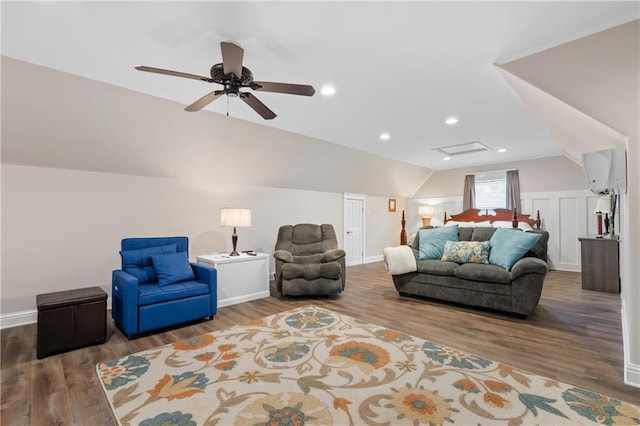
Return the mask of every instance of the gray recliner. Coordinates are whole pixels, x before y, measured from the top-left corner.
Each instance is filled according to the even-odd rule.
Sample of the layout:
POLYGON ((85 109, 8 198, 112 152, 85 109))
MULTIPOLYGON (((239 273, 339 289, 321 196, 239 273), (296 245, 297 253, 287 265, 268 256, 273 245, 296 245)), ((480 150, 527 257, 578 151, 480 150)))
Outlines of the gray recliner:
POLYGON ((344 289, 346 276, 345 251, 338 248, 337 238, 333 226, 329 224, 316 225, 312 224, 283 225, 279 230, 274 254, 275 260, 275 279, 277 290, 283 295, 325 295, 341 293, 344 289))

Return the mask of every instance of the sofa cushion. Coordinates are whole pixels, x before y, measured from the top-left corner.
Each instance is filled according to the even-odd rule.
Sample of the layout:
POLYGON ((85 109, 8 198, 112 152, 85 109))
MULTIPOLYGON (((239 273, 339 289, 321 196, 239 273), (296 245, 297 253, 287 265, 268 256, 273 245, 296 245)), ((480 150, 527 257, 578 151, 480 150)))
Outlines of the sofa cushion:
POLYGON ((459 227, 458 230, 458 240, 461 241, 470 241, 473 233, 474 228, 472 227, 459 227))
POLYGON ((322 231, 320 226, 313 224, 298 224, 293 227, 292 235, 291 240, 294 244, 301 244, 303 245, 316 243, 322 241, 322 231))
POLYGON ((444 249, 445 242, 449 240, 452 241, 458 241, 458 225, 455 226, 427 229, 422 229, 418 232, 419 246, 418 260, 433 259, 441 259, 444 249))
POLYGON ((325 263, 304 264, 288 263, 282 265, 282 275, 284 279, 289 280, 299 278, 303 278, 306 280, 314 280, 320 278, 330 279, 335 280, 340 278, 342 269, 340 263, 336 262, 329 262, 325 263))
POLYGON ((492 237, 496 230, 495 228, 489 228, 485 227, 483 228, 473 228, 473 233, 471 238, 469 239, 472 241, 489 241, 492 237))
POLYGON ((511 275, 508 271, 501 267, 494 265, 467 263, 458 266, 454 271, 454 275, 459 278, 467 280, 483 282, 506 284, 511 284, 511 275))
POLYGON ((496 265, 500 266, 507 270, 511 269, 514 263, 525 255, 540 238, 540 234, 526 232, 516 229, 497 228, 491 239, 491 250, 489 258, 490 263, 496 265))
POLYGON ((176 253, 177 249, 177 244, 168 244, 170 245, 157 246, 133 250, 121 250, 120 253, 122 260, 122 267, 124 271, 134 276, 138 279, 138 283, 142 284, 156 281, 157 279, 151 256, 157 254, 161 254, 176 253))
POLYGON ((417 268, 417 272, 434 275, 447 276, 454 276, 454 271, 459 265, 454 262, 448 262, 440 260, 430 259, 420 260, 416 261, 417 268))
POLYGON ((452 241, 446 241, 443 254, 441 260, 450 262, 463 263, 470 263, 489 264, 489 253, 491 245, 490 241, 460 241, 456 242, 452 241))
POLYGON ((196 296, 209 294, 210 288, 208 284, 196 281, 186 281, 182 282, 160 286, 156 283, 138 287, 138 305, 143 306, 196 296))
POLYGON ((195 276, 192 269, 186 252, 177 252, 177 253, 154 255, 151 256, 156 273, 158 277, 158 286, 164 286, 170 284, 177 283, 182 281, 193 280, 195 276))

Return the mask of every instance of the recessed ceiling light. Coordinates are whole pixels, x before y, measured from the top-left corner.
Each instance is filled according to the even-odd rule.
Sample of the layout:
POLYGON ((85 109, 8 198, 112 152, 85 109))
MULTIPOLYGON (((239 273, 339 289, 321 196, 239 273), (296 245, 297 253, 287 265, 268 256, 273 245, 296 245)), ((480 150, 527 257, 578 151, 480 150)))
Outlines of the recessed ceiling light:
POLYGON ((458 118, 452 116, 446 119, 445 122, 448 125, 452 125, 458 123, 458 118))
POLYGON ((380 135, 380 139, 383 140, 389 140, 390 138, 390 134, 385 132, 380 135))
POLYGON ((444 157, 443 159, 444 161, 448 161, 452 158, 448 157, 444 157))
POLYGON ((329 85, 326 85, 322 87, 321 92, 322 94, 327 96, 334 95, 335 93, 335 89, 333 86, 329 85))
POLYGON ((502 148, 497 150, 498 153, 502 153, 506 152, 506 149, 502 148))

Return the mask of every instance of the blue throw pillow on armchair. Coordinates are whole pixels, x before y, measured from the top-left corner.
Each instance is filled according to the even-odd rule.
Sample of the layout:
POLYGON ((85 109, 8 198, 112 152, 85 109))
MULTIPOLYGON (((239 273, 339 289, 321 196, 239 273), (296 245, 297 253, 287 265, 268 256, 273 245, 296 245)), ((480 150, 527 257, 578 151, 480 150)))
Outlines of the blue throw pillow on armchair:
POLYGON ((176 252, 178 253, 155 255, 151 256, 156 274, 158 278, 158 285, 162 286, 188 280, 194 279, 195 277, 188 258, 187 252, 176 252))
POLYGON ((146 248, 134 250, 121 250, 120 253, 122 261, 123 270, 128 273, 134 276, 138 279, 139 284, 155 282, 157 278, 151 257, 151 255, 158 254, 177 253, 177 244, 171 244, 169 245, 148 247, 146 248))
POLYGON ((491 245, 491 249, 489 255, 489 263, 500 266, 509 271, 513 265, 531 249, 541 236, 540 234, 524 232, 518 229, 498 228, 490 239, 491 245))
POLYGON ((418 231, 419 247, 418 260, 433 259, 441 259, 443 255, 446 241, 458 241, 458 225, 445 227, 428 229, 422 229, 418 231))

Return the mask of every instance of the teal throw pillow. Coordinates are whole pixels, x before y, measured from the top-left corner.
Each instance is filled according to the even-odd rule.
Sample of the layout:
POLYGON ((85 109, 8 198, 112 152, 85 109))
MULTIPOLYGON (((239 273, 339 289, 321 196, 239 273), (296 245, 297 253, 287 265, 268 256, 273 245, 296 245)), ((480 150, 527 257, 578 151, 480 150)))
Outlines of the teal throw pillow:
POLYGON ((458 241, 458 225, 428 229, 422 229, 418 231, 419 247, 418 260, 433 259, 441 259, 446 241, 458 241))
POLYGON ((158 285, 162 286, 188 280, 194 279, 195 277, 188 258, 187 252, 176 252, 178 253, 155 255, 151 256, 158 279, 158 285))
POLYGON ((523 232, 517 229, 498 228, 490 239, 491 247, 489 258, 490 263, 504 268, 510 270, 514 263, 524 256, 535 244, 540 237, 540 234, 523 232))
POLYGON ((441 260, 459 263, 470 263, 489 264, 489 256, 491 245, 490 241, 460 241, 456 242, 452 241, 446 241, 443 255, 441 260))

